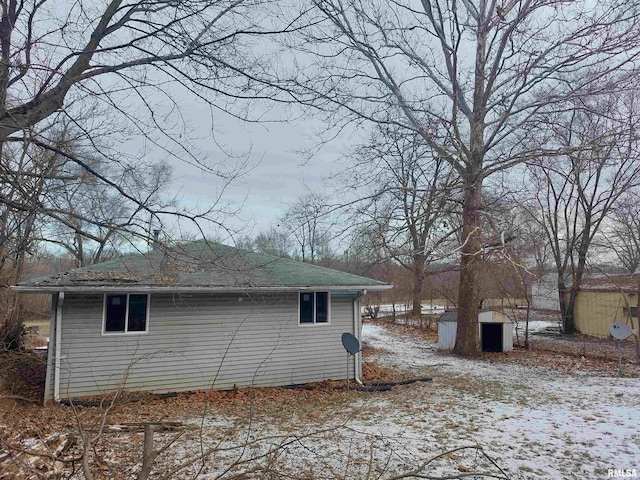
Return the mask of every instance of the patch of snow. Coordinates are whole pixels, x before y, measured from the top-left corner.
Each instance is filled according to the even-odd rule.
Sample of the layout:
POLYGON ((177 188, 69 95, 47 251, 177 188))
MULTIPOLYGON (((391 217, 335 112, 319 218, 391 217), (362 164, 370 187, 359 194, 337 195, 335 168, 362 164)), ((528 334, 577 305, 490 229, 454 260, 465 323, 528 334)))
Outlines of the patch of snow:
MULTIPOLYGON (((557 330, 560 326, 560 324, 558 321, 544 320, 533 320, 529 322, 529 333, 532 334, 540 333, 548 331, 547 329, 553 329, 557 330)), ((519 334, 523 336, 525 331, 526 324, 524 320, 520 320, 517 324, 519 334)), ((516 322, 514 322, 514 330, 515 332, 516 322)))
POLYGON ((363 340, 372 346, 383 348, 391 353, 378 356, 377 361, 386 365, 418 372, 427 368, 445 373, 445 377, 461 379, 473 387, 462 391, 456 388, 447 391, 446 380, 436 398, 416 399, 413 408, 417 411, 429 410, 426 428, 445 429, 456 442, 475 441, 482 445, 512 473, 528 478, 589 478, 606 477, 607 470, 613 468, 640 468, 640 432, 638 420, 638 400, 640 396, 640 380, 633 378, 603 377, 590 372, 585 375, 563 374, 549 368, 470 360, 447 356, 436 356, 436 345, 418 341, 406 336, 394 335, 382 327, 363 331, 363 340), (442 412, 428 408, 439 401, 448 405, 442 412))
POLYGON ((366 337, 374 335, 381 332, 382 328, 381 326, 366 323, 368 324, 362 324, 362 335, 366 337))
MULTIPOLYGON (((395 305, 395 311, 397 315, 403 315, 412 310, 412 305, 402 304, 381 304, 378 315, 381 316, 392 316, 394 309, 395 305)), ((446 309, 444 306, 427 304, 421 304, 421 314, 434 314, 443 313, 446 309)), ((367 307, 363 306, 361 312, 364 316, 366 313, 366 308, 367 307)))

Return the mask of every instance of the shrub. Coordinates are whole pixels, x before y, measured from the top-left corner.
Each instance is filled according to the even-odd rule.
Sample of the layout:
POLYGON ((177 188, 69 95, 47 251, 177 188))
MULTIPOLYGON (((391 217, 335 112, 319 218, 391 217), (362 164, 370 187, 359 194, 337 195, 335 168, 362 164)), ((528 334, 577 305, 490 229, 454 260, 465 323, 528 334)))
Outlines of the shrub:
POLYGON ((21 353, 14 351, 0 351, 0 389, 4 395, 10 396, 14 396, 36 401, 43 398, 46 375, 46 361, 31 353, 21 353))
POLYGON ((0 330, 0 348, 4 350, 19 350, 21 346, 23 338, 25 334, 22 317, 15 320, 7 320, 0 330))

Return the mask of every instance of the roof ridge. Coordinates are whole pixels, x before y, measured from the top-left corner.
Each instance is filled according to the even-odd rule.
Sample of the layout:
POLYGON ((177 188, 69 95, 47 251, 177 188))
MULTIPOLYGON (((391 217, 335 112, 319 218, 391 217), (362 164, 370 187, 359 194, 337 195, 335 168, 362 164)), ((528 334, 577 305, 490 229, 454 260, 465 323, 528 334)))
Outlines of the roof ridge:
POLYGON ((102 263, 87 266, 48 276, 44 276, 18 283, 16 289, 53 291, 57 289, 125 288, 129 290, 140 288, 209 289, 213 290, 234 289, 314 288, 331 287, 353 287, 379 289, 391 288, 389 284, 370 278, 293 259, 240 248, 205 239, 201 239, 157 248, 148 252, 132 252, 102 263))

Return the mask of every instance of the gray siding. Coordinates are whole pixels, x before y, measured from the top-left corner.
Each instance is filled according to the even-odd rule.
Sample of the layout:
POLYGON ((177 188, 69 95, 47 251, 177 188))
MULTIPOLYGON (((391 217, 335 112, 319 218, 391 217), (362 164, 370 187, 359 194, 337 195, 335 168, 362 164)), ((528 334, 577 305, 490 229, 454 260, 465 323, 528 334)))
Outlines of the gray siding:
POLYGON ((64 398, 100 394, 123 386, 128 390, 144 390, 156 392, 167 392, 248 386, 269 386, 294 384, 346 377, 346 354, 339 339, 343 332, 353 332, 353 296, 332 295, 330 324, 298 325, 298 293, 283 293, 267 296, 184 294, 150 294, 149 330, 147 334, 102 335, 103 295, 66 294, 63 305, 61 354, 60 396, 64 398))

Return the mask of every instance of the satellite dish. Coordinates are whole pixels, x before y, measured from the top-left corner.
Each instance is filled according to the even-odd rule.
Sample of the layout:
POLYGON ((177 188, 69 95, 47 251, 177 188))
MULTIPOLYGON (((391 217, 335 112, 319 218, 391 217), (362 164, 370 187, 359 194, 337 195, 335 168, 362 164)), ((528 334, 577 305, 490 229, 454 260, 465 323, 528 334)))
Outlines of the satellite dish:
POLYGON ((352 334, 347 332, 342 334, 341 339, 342 339, 342 343, 345 349, 350 355, 354 355, 360 351, 360 343, 356 337, 352 334))
POLYGON ((628 325, 621 323, 612 323, 609 328, 611 334, 615 339, 623 340, 629 337, 632 333, 631 329, 628 325))

